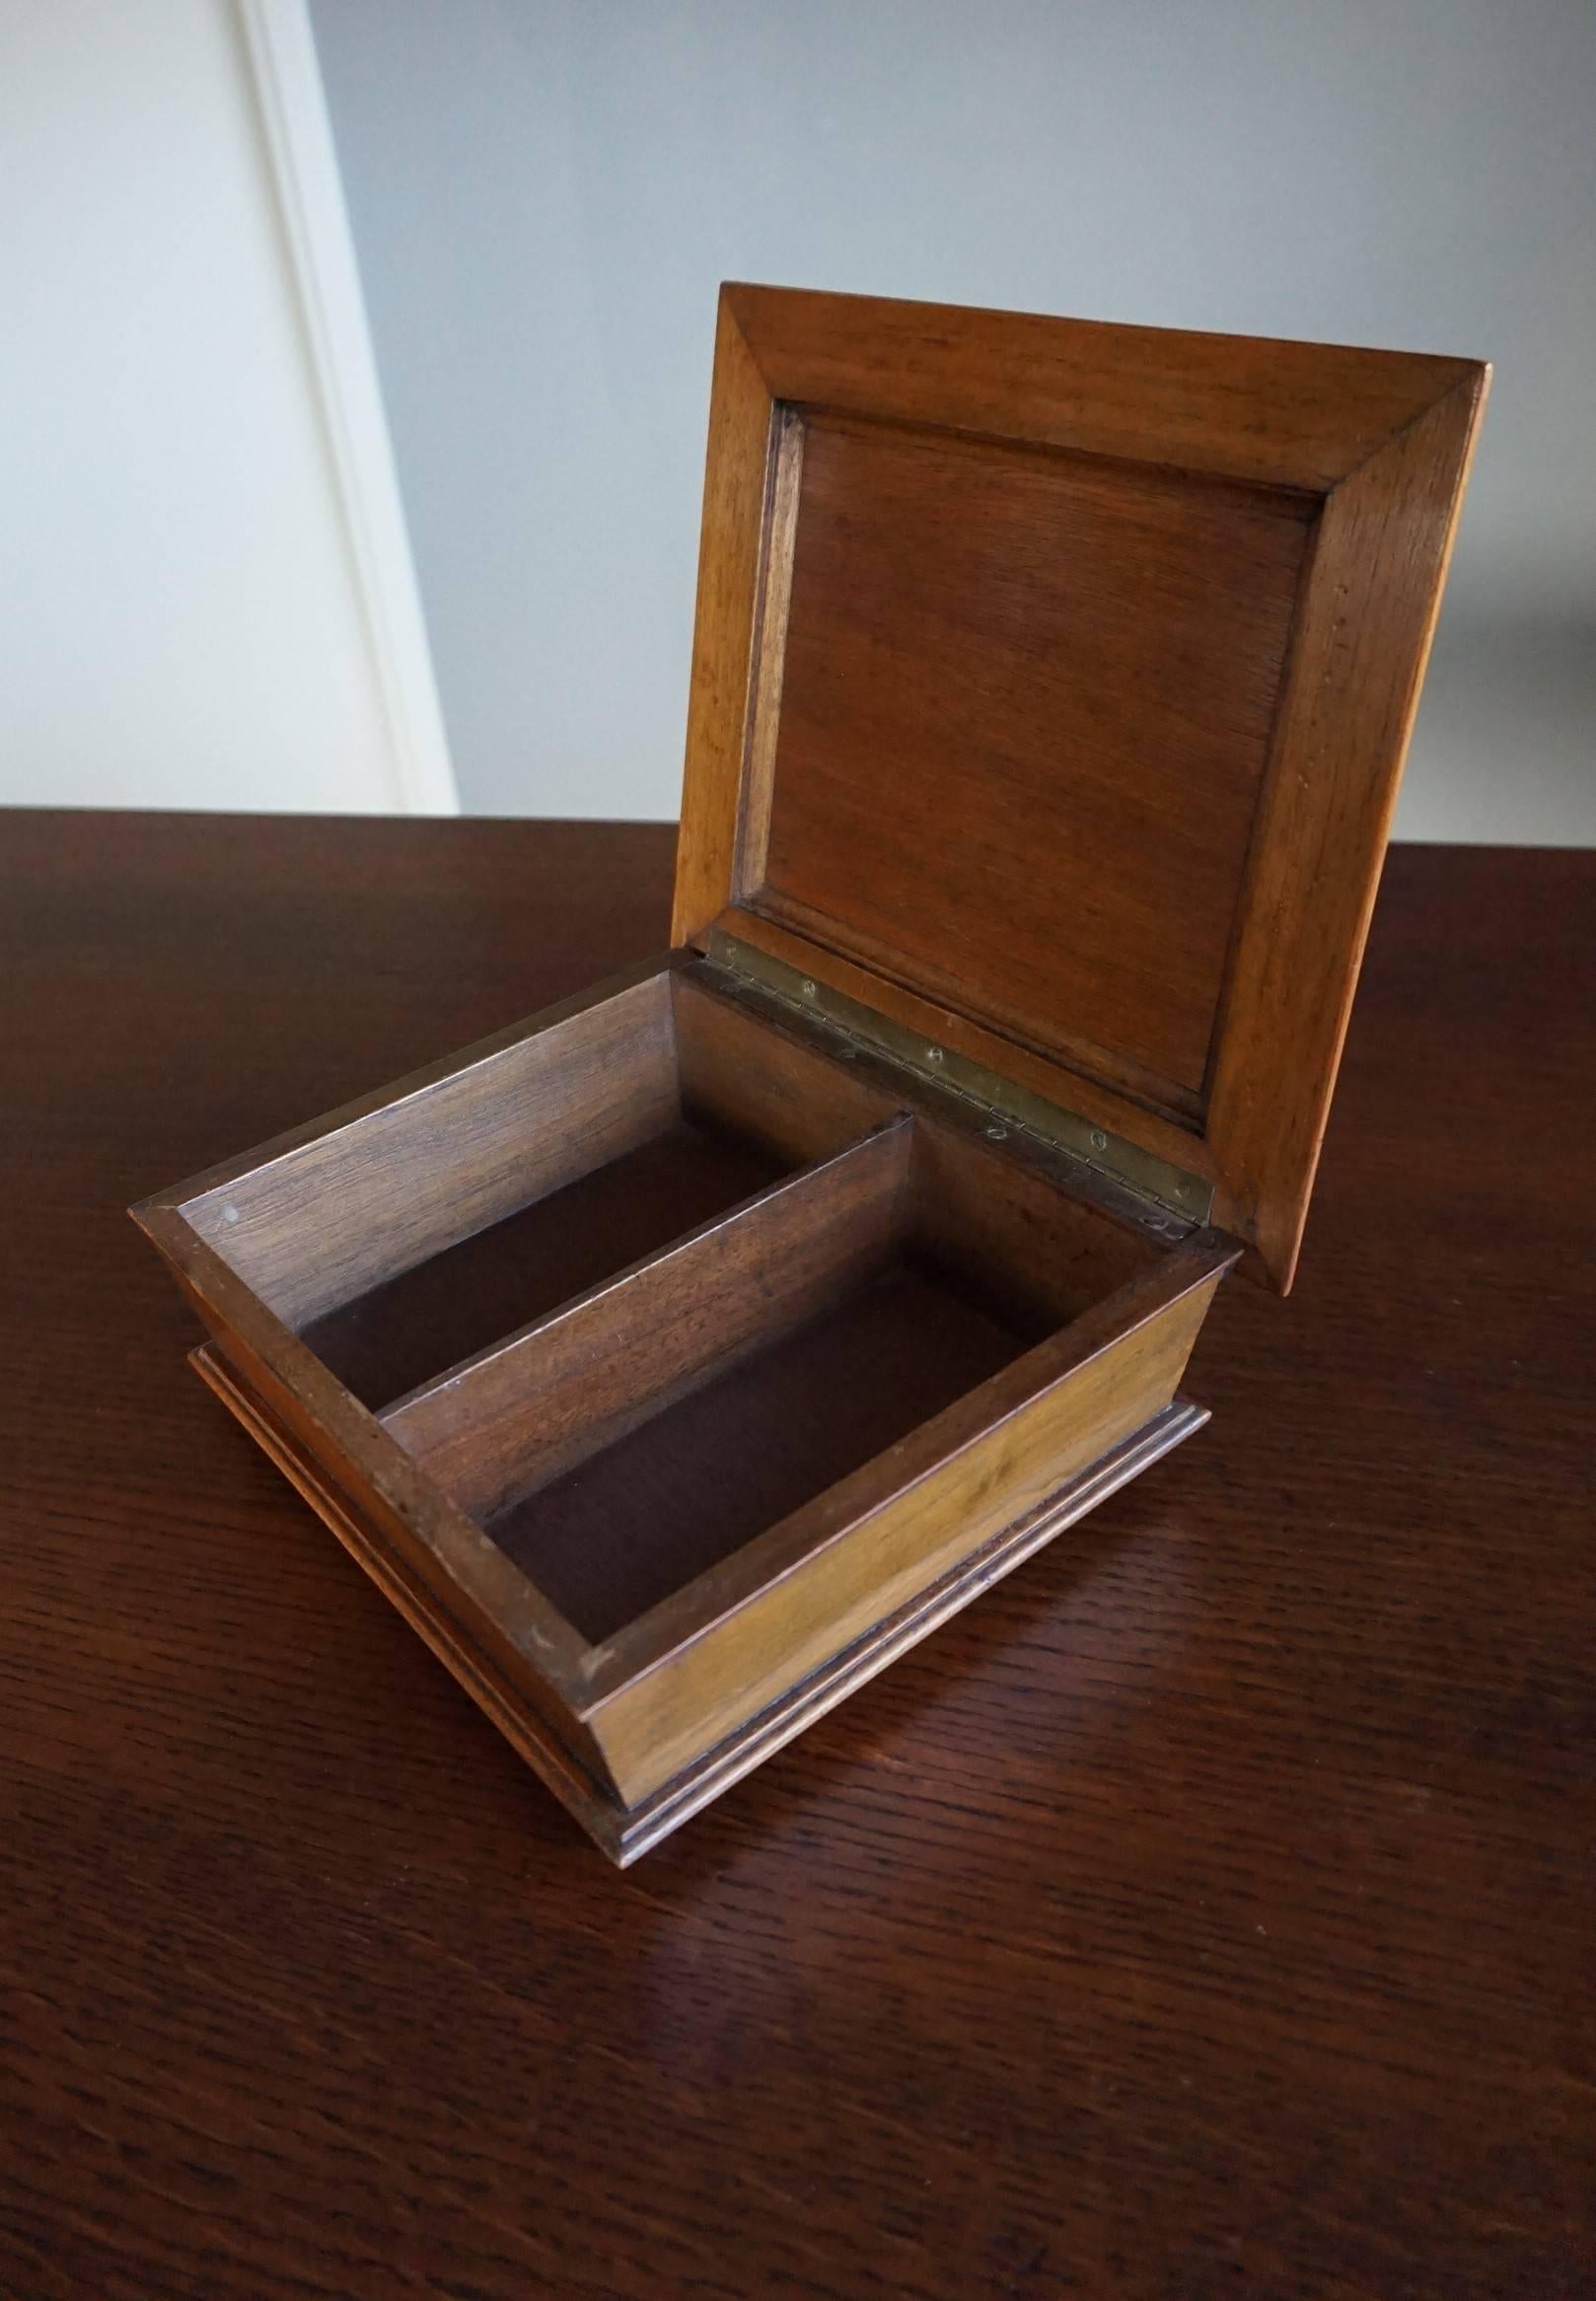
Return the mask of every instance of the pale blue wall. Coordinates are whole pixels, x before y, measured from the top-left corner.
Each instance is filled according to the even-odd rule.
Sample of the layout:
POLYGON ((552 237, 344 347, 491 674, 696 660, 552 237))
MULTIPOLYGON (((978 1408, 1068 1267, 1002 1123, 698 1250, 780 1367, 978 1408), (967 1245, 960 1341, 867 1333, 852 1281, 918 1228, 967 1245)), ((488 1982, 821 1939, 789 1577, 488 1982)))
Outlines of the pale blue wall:
POLYGON ((1107 0, 1089 7, 1025 0, 313 0, 316 25, 464 802, 485 812, 669 816, 677 806, 714 293, 721 276, 1456 352, 1494 359, 1497 377, 1401 823, 1409 836, 1596 841, 1596 453, 1590 442, 1596 352, 1596 8, 1581 0, 1107 0))

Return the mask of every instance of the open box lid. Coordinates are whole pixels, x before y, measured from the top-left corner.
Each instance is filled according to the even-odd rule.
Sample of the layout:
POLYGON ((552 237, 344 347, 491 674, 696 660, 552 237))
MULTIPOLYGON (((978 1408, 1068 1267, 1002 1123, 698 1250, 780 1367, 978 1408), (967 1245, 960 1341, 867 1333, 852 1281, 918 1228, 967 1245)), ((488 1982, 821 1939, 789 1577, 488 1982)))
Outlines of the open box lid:
POLYGON ((733 950, 840 1012, 870 1015, 936 1063, 1062 1113, 1114 1170, 1247 1241, 1257 1272, 1289 1286, 1487 371, 1476 361, 1189 333, 737 285, 722 289, 716 349, 674 941, 733 950))

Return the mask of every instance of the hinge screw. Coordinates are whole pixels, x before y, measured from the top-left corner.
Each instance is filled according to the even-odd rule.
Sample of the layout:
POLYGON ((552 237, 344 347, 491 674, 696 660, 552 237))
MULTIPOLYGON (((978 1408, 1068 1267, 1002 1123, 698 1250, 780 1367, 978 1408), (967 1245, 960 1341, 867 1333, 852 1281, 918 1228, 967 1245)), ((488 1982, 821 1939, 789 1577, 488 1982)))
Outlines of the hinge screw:
POLYGON ((817 987, 814 980, 806 978, 801 982, 801 989, 804 996, 811 998, 816 997, 817 987))
POLYGON ((944 1059, 943 1049, 935 1045, 926 1047, 926 1059, 933 1064, 941 1064, 944 1059))
POLYGON ((1091 1147, 1098 1152, 1104 1152, 1108 1146, 1108 1137, 1104 1131, 1093 1129, 1090 1136, 1091 1147))
POLYGON ((994 1123, 987 1126, 984 1131, 987 1138, 996 1141, 1006 1140, 1007 1130, 1003 1125, 994 1123))

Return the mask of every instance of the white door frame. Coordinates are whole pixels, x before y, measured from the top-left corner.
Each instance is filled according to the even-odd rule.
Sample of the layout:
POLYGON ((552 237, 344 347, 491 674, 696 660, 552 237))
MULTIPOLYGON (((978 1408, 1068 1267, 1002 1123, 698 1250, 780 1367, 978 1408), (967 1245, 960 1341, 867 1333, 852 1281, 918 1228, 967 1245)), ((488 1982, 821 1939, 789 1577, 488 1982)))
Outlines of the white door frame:
POLYGON ((314 388, 322 415, 350 562, 391 742, 396 808, 411 814, 457 814, 461 805, 447 741, 307 0, 235 0, 314 388))

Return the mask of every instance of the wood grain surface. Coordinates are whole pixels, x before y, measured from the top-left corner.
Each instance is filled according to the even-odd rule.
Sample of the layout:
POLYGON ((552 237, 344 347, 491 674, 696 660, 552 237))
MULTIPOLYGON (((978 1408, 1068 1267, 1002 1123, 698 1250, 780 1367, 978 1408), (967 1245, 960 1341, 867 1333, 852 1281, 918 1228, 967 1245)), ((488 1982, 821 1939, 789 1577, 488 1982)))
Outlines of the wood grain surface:
POLYGON ((623 1876, 609 1867, 182 1365, 192 1322, 122 1209, 132 1199, 644 957, 667 939, 672 834, 652 827, 12 815, 0 839, 0 2293, 111 2301, 376 2296, 873 2297, 1584 2295, 1596 2257, 1596 1731, 1590 1569, 1596 1218, 1589 1169, 1596 1042, 1596 856, 1398 849, 1388 869, 1294 1297, 1224 1288, 1187 1379, 1215 1421, 623 1876))
POLYGON ((891 975, 1182 1115, 1197 1117, 1316 503, 1304 494, 816 416, 807 425, 761 907, 891 975))
MULTIPOLYGON (((468 1366, 452 1368, 384 1417, 407 1451, 473 1515, 486 1518, 566 1474, 665 1407, 809 1321, 877 1275, 893 1253, 910 1161, 911 1121, 907 1117, 796 1176, 501 1341, 468 1366)), ((738 1468, 720 1447, 699 1463, 701 1480, 721 1482, 738 1468)))
POLYGON ((1174 1167, 1211 1194, 1211 1220, 1245 1241, 1249 1275, 1289 1291, 1402 768, 1490 374, 1487 363, 724 283, 719 304, 674 940, 702 948, 716 930, 1174 1167))

